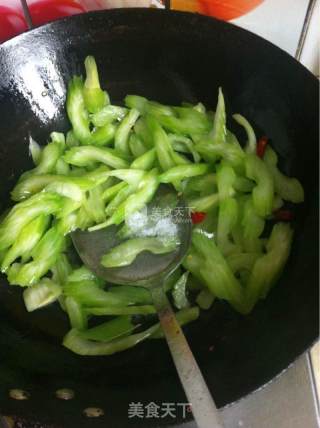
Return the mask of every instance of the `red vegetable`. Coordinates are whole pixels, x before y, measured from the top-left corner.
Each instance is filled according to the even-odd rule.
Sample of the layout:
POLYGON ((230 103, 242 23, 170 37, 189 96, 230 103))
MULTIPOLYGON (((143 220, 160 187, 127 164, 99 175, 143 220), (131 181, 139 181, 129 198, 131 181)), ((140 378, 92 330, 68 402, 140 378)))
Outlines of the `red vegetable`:
POLYGON ((53 21, 66 16, 74 15, 82 13, 86 11, 84 7, 76 1, 72 0, 34 0, 29 6, 30 12, 34 25, 38 26, 44 24, 48 22, 53 21))
POLYGON ((191 215, 192 223, 194 224, 198 224, 204 221, 205 217, 206 217, 206 213, 202 212, 192 212, 191 215))
POLYGON ((200 11, 207 15, 213 16, 219 19, 228 20, 234 19, 247 13, 251 10, 258 6, 264 0, 199 0, 200 11))
POLYGON ((265 135, 258 140, 256 152, 258 157, 263 158, 265 153, 266 147, 268 143, 268 139, 265 135))
POLYGON ((275 221, 292 221, 294 217, 293 212, 289 210, 281 209, 279 209, 273 213, 275 221))
POLYGON ((24 18, 23 14, 18 11, 14 10, 11 8, 4 6, 0 6, 0 43, 5 41, 26 30, 27 30, 27 25, 24 18))

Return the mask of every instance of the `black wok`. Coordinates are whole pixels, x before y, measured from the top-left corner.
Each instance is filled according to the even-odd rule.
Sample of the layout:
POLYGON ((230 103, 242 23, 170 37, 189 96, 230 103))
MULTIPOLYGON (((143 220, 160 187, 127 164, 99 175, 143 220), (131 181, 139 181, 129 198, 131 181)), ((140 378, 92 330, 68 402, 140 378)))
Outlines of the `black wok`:
MULTIPOLYGON (((10 190, 21 172, 31 166, 28 150, 28 135, 45 144, 51 130, 66 131, 68 127, 64 106, 66 85, 72 75, 83 72, 83 61, 87 54, 95 55, 102 74, 102 80, 115 102, 120 102, 127 93, 138 93, 163 102, 173 103, 202 101, 211 108, 215 106, 218 86, 223 86, 229 112, 240 112, 252 122, 260 135, 267 134, 281 157, 283 170, 301 179, 306 191, 306 201, 296 212, 296 231, 292 254, 282 277, 267 299, 259 304, 248 317, 239 316, 225 303, 217 301, 211 311, 202 315, 201 320, 187 329, 187 336, 201 368, 218 405, 223 406, 246 395, 269 381, 287 367, 314 342, 318 334, 318 87, 316 79, 292 58, 265 40, 234 26, 208 18, 184 13, 137 9, 108 11, 79 16, 53 23, 15 38, 0 47, 0 191, 1 210, 8 205, 10 190)), ((150 341, 131 350, 111 357, 87 358, 74 355, 61 346, 61 338, 68 328, 67 320, 56 305, 32 314, 27 314, 22 301, 20 288, 8 287, 5 277, 0 277, 0 411, 5 414, 16 414, 69 427, 92 426, 82 414, 83 409, 91 406, 104 408, 105 416, 95 421, 92 425, 117 428, 179 424, 183 419, 128 419, 128 407, 130 402, 185 402, 184 397, 165 342, 150 341), (23 388, 31 394, 28 401, 15 401, 7 397, 10 388, 23 388), (60 388, 73 388, 76 397, 68 402, 55 399, 55 391, 60 388)))

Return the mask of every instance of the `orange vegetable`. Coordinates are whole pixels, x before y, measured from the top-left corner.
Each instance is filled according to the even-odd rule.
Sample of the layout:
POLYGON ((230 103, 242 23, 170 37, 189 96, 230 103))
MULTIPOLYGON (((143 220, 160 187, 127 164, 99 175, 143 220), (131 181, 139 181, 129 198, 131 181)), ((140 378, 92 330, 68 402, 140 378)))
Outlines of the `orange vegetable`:
POLYGON ((198 0, 200 5, 200 12, 223 20, 229 20, 234 19, 243 15, 253 9, 260 4, 261 4, 263 0, 198 0))
POLYGON ((171 8, 175 10, 187 11, 194 12, 199 12, 203 14, 215 17, 219 19, 226 20, 230 20, 242 16, 262 3, 263 0, 171 0, 171 8))

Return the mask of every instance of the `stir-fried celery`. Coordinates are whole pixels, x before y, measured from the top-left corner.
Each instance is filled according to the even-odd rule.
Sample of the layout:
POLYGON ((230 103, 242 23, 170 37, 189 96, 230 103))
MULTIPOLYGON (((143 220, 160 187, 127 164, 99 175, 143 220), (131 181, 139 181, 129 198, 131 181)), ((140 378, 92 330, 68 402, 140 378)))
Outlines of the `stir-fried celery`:
POLYGON ((293 234, 286 202, 301 203, 304 199, 304 188, 296 178, 284 175, 279 169, 278 156, 265 137, 257 139, 254 128, 242 114, 234 114, 233 118, 247 133, 246 141, 239 142, 236 135, 228 129, 225 99, 219 87, 216 112, 209 111, 202 103, 192 104, 183 102, 180 106, 167 105, 136 95, 125 96, 124 107, 111 104, 108 92, 102 87, 95 59, 90 55, 85 61, 85 77, 74 76, 69 83, 65 107, 72 127, 67 134, 53 132, 47 145, 40 145, 30 137, 29 151, 35 167, 23 173, 10 194, 15 204, 0 217, 0 265, 10 284, 24 287, 23 296, 26 308, 30 312, 58 301, 68 317, 71 329, 62 342, 65 347, 80 355, 108 355, 128 349, 147 339, 163 338, 163 331, 158 323, 150 327, 143 319, 156 315, 150 291, 140 287, 106 284, 73 256, 69 234, 77 228, 90 231, 113 225, 119 226, 119 243, 103 256, 101 263, 107 268, 131 265, 141 252, 164 254, 175 250, 179 241, 172 228, 168 228, 168 213, 177 206, 177 198, 155 208, 158 216, 155 220, 148 211, 159 186, 173 186, 188 202, 193 224, 192 243, 181 267, 165 279, 164 289, 172 298, 178 322, 182 325, 198 319, 201 309, 207 311, 221 299, 226 301, 243 316, 251 312, 259 299, 264 299, 278 280, 290 254, 293 234))

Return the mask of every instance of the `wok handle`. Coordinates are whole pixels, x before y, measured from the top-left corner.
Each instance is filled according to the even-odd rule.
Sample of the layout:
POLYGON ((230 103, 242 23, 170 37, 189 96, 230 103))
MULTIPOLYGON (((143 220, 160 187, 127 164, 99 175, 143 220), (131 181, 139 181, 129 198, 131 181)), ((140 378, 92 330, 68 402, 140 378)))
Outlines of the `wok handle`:
POLYGON ((20 0, 23 11, 26 21, 27 25, 29 30, 33 29, 34 27, 31 16, 29 8, 27 2, 27 0, 20 0))
POLYGON ((191 350, 176 318, 162 286, 159 286, 152 289, 152 295, 154 304, 157 310, 160 322, 164 333, 173 359, 179 376, 188 400, 192 407, 192 412, 195 420, 199 428, 223 428, 218 409, 217 409, 212 397, 191 350))

